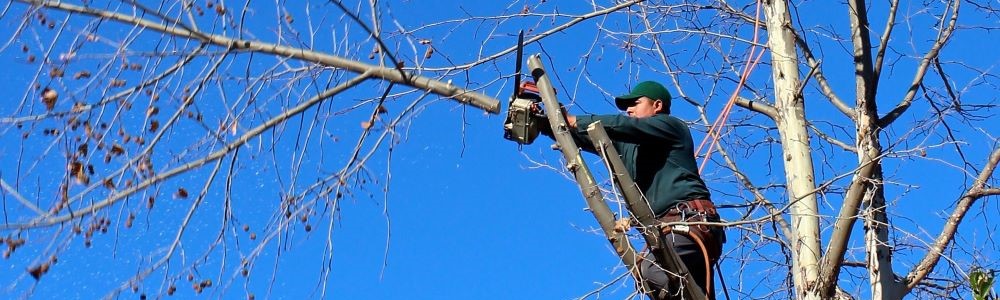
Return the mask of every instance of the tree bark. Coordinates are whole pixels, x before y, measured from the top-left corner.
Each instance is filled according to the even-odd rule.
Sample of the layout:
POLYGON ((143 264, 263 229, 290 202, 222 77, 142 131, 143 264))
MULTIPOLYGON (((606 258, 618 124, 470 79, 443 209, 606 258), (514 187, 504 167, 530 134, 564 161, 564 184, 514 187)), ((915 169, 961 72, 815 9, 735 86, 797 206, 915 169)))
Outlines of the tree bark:
POLYGON ((764 10, 768 32, 768 43, 771 53, 775 99, 776 121, 780 135, 784 159, 784 169, 787 182, 793 232, 794 236, 790 237, 794 255, 792 265, 792 272, 797 298, 819 299, 815 293, 805 293, 817 278, 820 253, 817 201, 814 193, 815 183, 810 142, 804 114, 804 104, 799 89, 800 85, 799 64, 795 47, 795 39, 792 29, 790 13, 786 1, 782 0, 764 2, 764 10))
POLYGON ((566 167, 573 175, 584 197, 590 211, 597 220, 603 232, 635 280, 636 284, 641 286, 641 291, 650 291, 641 278, 638 263, 640 258, 624 233, 615 230, 615 216, 605 201, 601 192, 591 172, 582 158, 581 152, 569 132, 569 127, 557 101, 553 87, 542 65, 538 55, 533 55, 528 58, 529 70, 534 78, 544 105, 552 109, 547 109, 546 114, 549 120, 553 136, 566 162, 566 167))

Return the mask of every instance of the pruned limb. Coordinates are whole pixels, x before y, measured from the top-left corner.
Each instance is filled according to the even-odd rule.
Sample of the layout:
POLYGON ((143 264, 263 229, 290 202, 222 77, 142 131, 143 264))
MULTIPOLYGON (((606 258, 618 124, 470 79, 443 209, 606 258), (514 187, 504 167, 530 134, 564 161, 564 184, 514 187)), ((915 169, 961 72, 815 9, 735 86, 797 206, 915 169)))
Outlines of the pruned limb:
POLYGON ((756 101, 742 97, 737 97, 735 104, 746 109, 763 114, 773 120, 777 119, 778 114, 775 108, 769 104, 763 101, 756 101))

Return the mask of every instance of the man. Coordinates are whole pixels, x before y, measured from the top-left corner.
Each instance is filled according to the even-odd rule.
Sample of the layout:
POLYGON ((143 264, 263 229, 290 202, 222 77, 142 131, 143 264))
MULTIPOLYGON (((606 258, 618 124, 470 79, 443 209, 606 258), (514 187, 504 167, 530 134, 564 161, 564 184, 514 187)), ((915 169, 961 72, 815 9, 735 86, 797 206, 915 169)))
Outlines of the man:
MULTIPOLYGON (((670 115, 671 95, 661 84, 651 81, 644 81, 635 86, 629 94, 614 98, 617 106, 628 115, 595 115, 577 116, 566 114, 567 122, 576 143, 585 151, 595 153, 595 147, 587 136, 586 127, 597 121, 601 121, 631 176, 645 196, 657 218, 665 222, 690 221, 718 221, 719 217, 710 199, 710 193, 698 173, 690 130, 683 121, 670 115)), ((714 264, 721 253, 721 245, 724 241, 723 232, 717 227, 712 229, 703 226, 691 226, 691 235, 669 233, 663 236, 668 245, 672 245, 701 288, 705 290, 709 283, 706 278, 711 270, 705 266, 714 264), (693 237, 701 240, 708 250, 706 255, 693 237)), ((657 264, 650 263, 651 255, 641 263, 643 276, 654 290, 664 290, 669 295, 680 295, 676 281, 671 281, 669 274, 657 264)), ((552 133, 547 120, 541 120, 541 133, 551 137, 552 133)), ((712 288, 705 292, 713 299, 712 288)))

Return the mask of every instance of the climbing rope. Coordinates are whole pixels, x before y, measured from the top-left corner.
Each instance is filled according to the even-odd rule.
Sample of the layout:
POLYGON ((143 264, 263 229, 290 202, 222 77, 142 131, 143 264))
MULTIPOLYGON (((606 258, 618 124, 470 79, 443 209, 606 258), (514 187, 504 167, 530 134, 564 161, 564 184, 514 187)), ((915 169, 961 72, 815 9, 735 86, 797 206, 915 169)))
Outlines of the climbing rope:
POLYGON ((742 89, 747 79, 759 62, 763 55, 764 49, 758 46, 759 36, 761 4, 760 0, 756 0, 756 6, 755 17, 753 25, 753 39, 751 43, 751 47, 747 54, 743 70, 738 83, 723 109, 714 121, 707 134, 703 139, 695 152, 696 157, 703 156, 704 158, 698 172, 701 173, 706 165, 718 144, 721 137, 720 133, 723 127, 725 127, 728 116, 738 97, 739 93, 742 89), (709 146, 703 154, 702 151, 707 142, 709 146), (758 47, 760 51, 757 53, 758 47))

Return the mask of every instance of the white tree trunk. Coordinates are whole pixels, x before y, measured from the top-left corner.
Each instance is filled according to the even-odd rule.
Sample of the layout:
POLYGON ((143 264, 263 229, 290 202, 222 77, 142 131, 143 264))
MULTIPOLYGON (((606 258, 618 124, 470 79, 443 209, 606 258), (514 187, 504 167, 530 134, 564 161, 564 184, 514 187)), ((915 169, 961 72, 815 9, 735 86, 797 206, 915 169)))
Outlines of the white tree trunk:
POLYGON ((792 274, 798 298, 818 299, 818 297, 807 295, 806 291, 817 278, 820 249, 817 204, 814 192, 815 186, 811 148, 804 113, 804 102, 799 92, 799 67, 790 15, 786 0, 766 2, 764 9, 768 34, 768 43, 771 53, 775 98, 776 120, 782 144, 784 167, 791 210, 793 234, 790 238, 792 243, 793 257, 792 274))

